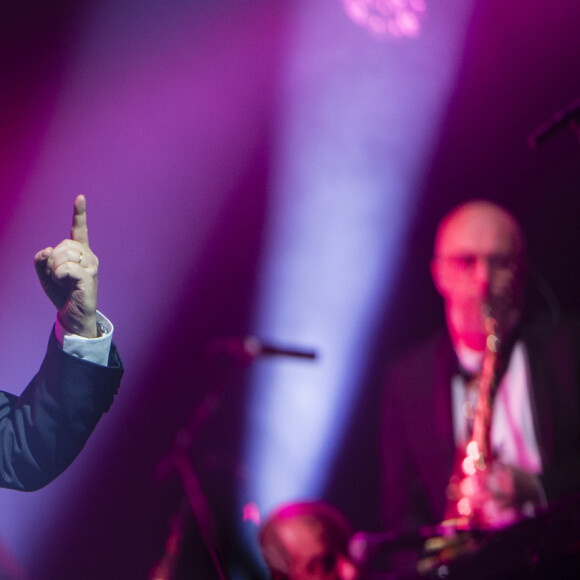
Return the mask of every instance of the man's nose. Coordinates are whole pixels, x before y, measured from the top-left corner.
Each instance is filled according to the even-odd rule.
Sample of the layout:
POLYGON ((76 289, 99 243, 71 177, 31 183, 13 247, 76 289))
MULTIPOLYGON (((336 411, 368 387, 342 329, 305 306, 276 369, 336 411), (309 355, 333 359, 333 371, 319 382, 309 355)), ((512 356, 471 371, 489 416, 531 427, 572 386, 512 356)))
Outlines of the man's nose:
POLYGON ((486 258, 482 257, 478 257, 474 266, 473 274, 473 278, 478 288, 483 294, 487 293, 490 284, 491 274, 491 270, 489 262, 486 258))

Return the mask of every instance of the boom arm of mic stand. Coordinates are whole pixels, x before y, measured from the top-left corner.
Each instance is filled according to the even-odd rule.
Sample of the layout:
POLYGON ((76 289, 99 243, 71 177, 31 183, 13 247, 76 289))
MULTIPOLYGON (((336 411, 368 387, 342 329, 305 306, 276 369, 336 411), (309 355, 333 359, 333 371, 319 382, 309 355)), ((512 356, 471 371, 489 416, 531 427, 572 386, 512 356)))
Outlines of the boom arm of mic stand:
POLYGON ((528 137, 528 144, 530 148, 535 149, 547 142, 556 134, 566 127, 570 127, 576 132, 580 144, 580 97, 560 111, 558 111, 549 119, 534 130, 528 137))
MULTIPOLYGON (((203 426, 205 426, 221 405, 226 382, 225 377, 227 373, 221 372, 213 376, 210 391, 191 413, 186 426, 178 431, 174 438, 172 447, 161 459, 155 467, 155 476, 159 479, 166 479, 174 470, 179 475, 186 498, 172 519, 170 532, 166 542, 163 556, 150 573, 149 580, 172 580, 180 553, 180 548, 183 538, 185 520, 190 510, 199 528, 203 541, 207 548, 220 580, 226 580, 227 576, 224 570, 224 556, 220 545, 216 526, 210 506, 190 457, 191 448, 203 426)), ((212 359, 209 364, 217 364, 212 359)))

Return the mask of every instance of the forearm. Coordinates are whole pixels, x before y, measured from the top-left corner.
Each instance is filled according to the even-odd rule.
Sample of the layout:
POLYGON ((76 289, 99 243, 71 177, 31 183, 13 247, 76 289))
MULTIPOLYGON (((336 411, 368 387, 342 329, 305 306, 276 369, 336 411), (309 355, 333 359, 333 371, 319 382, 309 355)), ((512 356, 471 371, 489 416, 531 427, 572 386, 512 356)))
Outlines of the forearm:
POLYGON ((39 371, 20 397, 0 393, 0 443, 3 451, 0 455, 0 486, 24 490, 33 490, 44 486, 66 469, 81 450, 104 412, 108 410, 117 391, 123 371, 122 365, 114 345, 110 348, 109 366, 102 366, 79 358, 63 351, 53 333, 49 342, 47 353, 39 371))

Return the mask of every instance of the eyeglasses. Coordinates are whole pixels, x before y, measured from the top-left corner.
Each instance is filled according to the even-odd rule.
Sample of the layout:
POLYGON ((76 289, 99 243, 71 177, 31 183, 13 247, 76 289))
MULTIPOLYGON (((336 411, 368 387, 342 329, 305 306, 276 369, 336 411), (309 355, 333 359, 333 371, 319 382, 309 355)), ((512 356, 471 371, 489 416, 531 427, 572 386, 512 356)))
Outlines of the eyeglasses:
POLYGON ((435 256, 436 261, 441 261, 447 264, 456 271, 463 273, 468 273, 473 271, 479 261, 485 261, 489 269, 494 271, 507 270, 511 270, 515 269, 519 261, 519 256, 516 254, 484 254, 466 253, 461 254, 442 256, 435 256))

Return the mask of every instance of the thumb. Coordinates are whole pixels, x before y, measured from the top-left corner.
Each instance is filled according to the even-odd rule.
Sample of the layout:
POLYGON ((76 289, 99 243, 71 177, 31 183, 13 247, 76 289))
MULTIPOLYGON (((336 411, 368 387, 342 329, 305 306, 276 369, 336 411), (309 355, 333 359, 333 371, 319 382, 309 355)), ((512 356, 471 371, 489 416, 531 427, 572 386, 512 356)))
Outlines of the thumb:
POLYGON ((34 258, 35 267, 38 275, 41 280, 49 276, 48 267, 48 260, 52 254, 53 250, 53 247, 49 247, 37 252, 34 258))

